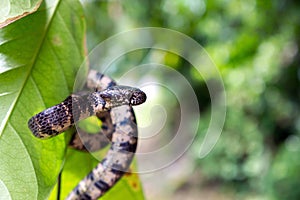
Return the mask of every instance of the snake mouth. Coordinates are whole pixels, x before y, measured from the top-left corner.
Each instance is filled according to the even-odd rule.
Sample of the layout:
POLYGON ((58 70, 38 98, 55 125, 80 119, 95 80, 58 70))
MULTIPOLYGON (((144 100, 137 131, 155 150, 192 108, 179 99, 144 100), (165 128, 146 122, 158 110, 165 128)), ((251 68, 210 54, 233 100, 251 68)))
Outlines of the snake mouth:
POLYGON ((133 93, 130 99, 130 104, 133 105, 139 105, 145 102, 147 98, 146 94, 143 91, 139 90, 134 92, 133 93))

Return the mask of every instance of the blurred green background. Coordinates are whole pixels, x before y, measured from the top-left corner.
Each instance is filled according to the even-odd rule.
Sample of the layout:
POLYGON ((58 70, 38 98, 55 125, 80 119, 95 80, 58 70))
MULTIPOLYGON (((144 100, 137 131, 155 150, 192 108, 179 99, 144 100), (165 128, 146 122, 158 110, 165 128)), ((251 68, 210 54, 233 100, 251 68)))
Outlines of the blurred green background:
MULTIPOLYGON (((87 22, 87 36, 88 50, 92 50, 100 42, 119 32, 141 27, 162 27, 172 29, 183 33, 194 39, 205 48, 217 66, 223 79, 226 90, 227 102, 227 113, 223 132, 217 144, 207 157, 199 159, 198 155, 199 145, 201 141, 197 139, 181 161, 181 167, 171 168, 164 173, 175 174, 172 181, 158 187, 156 181, 151 183, 150 178, 156 174, 141 175, 146 199, 281 199, 300 199, 300 124, 299 109, 300 91, 299 87, 300 77, 300 56, 299 52, 300 38, 300 2, 281 0, 258 1, 218 0, 213 1, 197 0, 144 0, 100 1, 82 0, 87 22)), ((194 75, 193 69, 190 64, 176 56, 165 58, 165 64, 171 66, 185 76, 193 87, 198 97, 202 117, 198 134, 200 139, 209 121, 210 100, 205 82, 194 75)), ((135 60, 143 60, 142 54, 135 60)))

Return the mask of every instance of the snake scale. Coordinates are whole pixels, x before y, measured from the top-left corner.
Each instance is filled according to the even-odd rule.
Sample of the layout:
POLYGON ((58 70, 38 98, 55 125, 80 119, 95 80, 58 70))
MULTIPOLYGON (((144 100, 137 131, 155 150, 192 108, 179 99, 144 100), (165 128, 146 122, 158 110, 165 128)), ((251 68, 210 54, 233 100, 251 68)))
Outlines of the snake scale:
POLYGON ((70 193, 66 199, 69 200, 92 200, 97 199, 112 187, 119 180, 129 167, 133 158, 137 145, 137 128, 135 116, 132 106, 143 104, 146 100, 146 94, 139 89, 127 86, 116 85, 116 82, 109 77, 102 74, 94 70, 90 70, 87 79, 86 87, 95 91, 93 92, 81 92, 75 93, 67 97, 64 101, 37 114, 28 121, 28 127, 37 138, 49 138, 57 135, 67 130, 74 125, 74 123, 90 116, 95 115, 102 121, 101 131, 97 134, 90 134, 85 132, 78 128, 74 134, 70 142, 70 146, 76 149, 81 150, 95 151, 106 145, 111 141, 111 145, 104 159, 82 180, 78 184, 70 193))

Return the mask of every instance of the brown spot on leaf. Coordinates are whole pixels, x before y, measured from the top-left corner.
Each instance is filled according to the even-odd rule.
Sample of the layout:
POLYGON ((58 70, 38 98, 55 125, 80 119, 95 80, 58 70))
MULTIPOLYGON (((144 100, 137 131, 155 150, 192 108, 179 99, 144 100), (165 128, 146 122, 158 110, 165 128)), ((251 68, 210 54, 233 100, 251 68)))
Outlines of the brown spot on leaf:
POLYGON ((138 185, 137 182, 132 182, 131 185, 136 191, 138 189, 138 185))
POLYGON ((62 41, 60 37, 61 36, 55 35, 54 35, 52 39, 52 44, 56 46, 61 46, 63 42, 62 41))

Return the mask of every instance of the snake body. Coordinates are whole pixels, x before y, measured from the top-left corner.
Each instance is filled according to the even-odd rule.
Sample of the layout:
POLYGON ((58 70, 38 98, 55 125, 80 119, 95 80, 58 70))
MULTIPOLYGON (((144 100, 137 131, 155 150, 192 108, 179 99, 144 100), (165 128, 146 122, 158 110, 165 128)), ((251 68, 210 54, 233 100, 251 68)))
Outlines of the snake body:
POLYGON ((70 143, 71 147, 81 150, 89 150, 94 151, 100 149, 111 140, 111 146, 106 156, 71 192, 66 199, 70 200, 91 199, 96 199, 100 197, 117 182, 128 168, 133 158, 137 145, 137 127, 134 112, 131 106, 138 105, 146 101, 146 96, 144 92, 136 88, 125 86, 117 86, 115 82, 110 78, 94 70, 90 70, 87 80, 87 87, 96 90, 95 92, 80 92, 69 96, 63 102, 45 110, 32 117, 28 122, 28 126, 34 135, 39 138, 47 138, 52 137, 70 128, 75 122, 95 114, 102 122, 102 131, 98 134, 89 134, 80 130, 74 135, 70 143))

